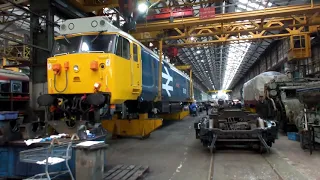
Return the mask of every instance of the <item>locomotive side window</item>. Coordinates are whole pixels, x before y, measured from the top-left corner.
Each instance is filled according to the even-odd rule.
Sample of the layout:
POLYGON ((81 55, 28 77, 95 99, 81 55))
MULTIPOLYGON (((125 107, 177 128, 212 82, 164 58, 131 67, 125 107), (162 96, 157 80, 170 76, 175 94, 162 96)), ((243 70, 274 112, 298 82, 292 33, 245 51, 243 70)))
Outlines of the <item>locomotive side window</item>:
POLYGON ((120 36, 119 35, 117 46, 116 56, 117 55, 124 58, 129 60, 130 58, 130 42, 126 39, 120 36))
POLYGON ((10 91, 10 82, 8 81, 0 81, 0 91, 5 93, 9 93, 10 91))
POLYGON ((138 48, 136 44, 133 44, 133 57, 134 61, 138 62, 138 48))
POLYGON ((122 37, 121 36, 118 38, 116 50, 116 55, 120 56, 121 58, 122 54, 122 37))
POLYGON ((130 59, 130 43, 127 39, 123 38, 123 52, 122 57, 127 58, 125 59, 130 59))

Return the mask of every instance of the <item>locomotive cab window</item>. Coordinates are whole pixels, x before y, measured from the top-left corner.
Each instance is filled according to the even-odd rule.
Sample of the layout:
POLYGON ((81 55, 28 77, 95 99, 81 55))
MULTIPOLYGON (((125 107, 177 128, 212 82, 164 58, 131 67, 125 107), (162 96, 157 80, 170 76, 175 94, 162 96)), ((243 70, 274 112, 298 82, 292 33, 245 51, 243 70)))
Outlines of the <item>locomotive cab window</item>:
POLYGON ((120 36, 119 35, 117 46, 116 55, 117 55, 124 58, 129 60, 130 58, 130 42, 126 39, 120 36))
POLYGON ((133 60, 137 62, 138 62, 138 46, 135 44, 133 44, 133 60))
POLYGON ((115 47, 116 35, 104 34, 97 34, 95 35, 87 35, 71 37, 67 37, 60 39, 56 40, 54 50, 55 50, 54 54, 60 54, 64 53, 71 54, 75 53, 98 52, 110 53, 114 53, 115 47))

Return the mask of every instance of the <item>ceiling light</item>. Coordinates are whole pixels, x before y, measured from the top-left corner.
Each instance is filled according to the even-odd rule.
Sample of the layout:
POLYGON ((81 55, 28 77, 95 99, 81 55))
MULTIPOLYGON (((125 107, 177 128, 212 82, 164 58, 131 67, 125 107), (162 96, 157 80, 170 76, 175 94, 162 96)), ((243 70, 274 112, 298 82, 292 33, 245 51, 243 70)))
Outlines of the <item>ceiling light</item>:
POLYGON ((196 39, 193 37, 191 37, 190 40, 193 41, 196 39))
POLYGON ((149 47, 153 47, 153 43, 150 42, 149 45, 149 47))
POLYGON ((201 60, 201 62, 204 62, 204 60, 201 60))
POLYGON ((145 13, 147 11, 148 7, 146 4, 142 3, 138 5, 138 9, 140 13, 145 13))
POLYGON ((199 50, 197 50, 196 53, 199 54, 202 52, 199 50))
POLYGON ((207 72, 209 71, 204 71, 207 72))

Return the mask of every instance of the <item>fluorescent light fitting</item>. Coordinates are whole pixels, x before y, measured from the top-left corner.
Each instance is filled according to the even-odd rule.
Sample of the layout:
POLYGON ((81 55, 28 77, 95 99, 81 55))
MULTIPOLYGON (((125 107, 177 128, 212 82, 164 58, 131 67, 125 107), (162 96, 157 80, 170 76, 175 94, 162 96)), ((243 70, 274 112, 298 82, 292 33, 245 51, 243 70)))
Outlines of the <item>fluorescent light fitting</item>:
POLYGON ((148 7, 145 3, 142 3, 138 5, 138 9, 140 13, 145 13, 147 11, 148 7))

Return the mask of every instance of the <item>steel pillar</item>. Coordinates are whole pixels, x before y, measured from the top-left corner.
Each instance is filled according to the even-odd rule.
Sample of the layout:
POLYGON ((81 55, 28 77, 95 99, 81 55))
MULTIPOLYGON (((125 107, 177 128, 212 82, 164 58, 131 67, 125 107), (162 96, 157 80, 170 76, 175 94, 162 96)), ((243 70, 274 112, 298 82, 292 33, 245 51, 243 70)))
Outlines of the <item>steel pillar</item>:
MULTIPOLYGON (((54 14, 53 9, 51 5, 51 0, 30 0, 30 7, 31 15, 30 22, 31 20, 30 27, 30 34, 31 44, 33 45, 47 48, 48 50, 52 50, 54 39, 54 24, 52 23, 54 20, 54 14), (45 26, 40 26, 41 20, 45 20, 45 26), (45 16, 45 19, 41 17, 41 16, 45 16)), ((46 63, 47 59, 50 55, 50 51, 44 51, 36 48, 32 48, 31 57, 31 80, 30 84, 31 102, 31 107, 37 108, 36 101, 37 98, 40 94, 47 93, 47 87, 46 83, 47 79, 47 74, 46 63)))

